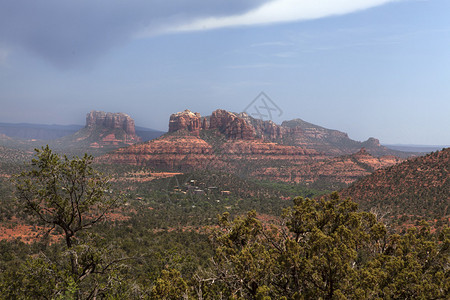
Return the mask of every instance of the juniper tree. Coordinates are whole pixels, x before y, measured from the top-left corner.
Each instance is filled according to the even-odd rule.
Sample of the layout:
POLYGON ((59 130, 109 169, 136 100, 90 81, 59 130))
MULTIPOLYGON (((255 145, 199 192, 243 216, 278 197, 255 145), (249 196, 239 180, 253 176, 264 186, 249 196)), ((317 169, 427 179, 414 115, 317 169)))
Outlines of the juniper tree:
POLYGON ((119 279, 120 275, 119 268, 124 266, 120 263, 125 259, 116 248, 112 246, 100 235, 88 230, 106 218, 107 214, 120 204, 121 198, 112 193, 110 184, 107 178, 93 168, 93 157, 86 154, 82 158, 76 157, 70 159, 65 155, 61 157, 47 146, 36 150, 35 157, 32 161, 30 170, 24 171, 16 177, 16 195, 18 207, 33 220, 45 228, 47 235, 54 231, 55 236, 61 236, 63 242, 56 252, 51 254, 41 252, 38 257, 30 257, 26 263, 22 265, 15 275, 23 280, 19 290, 14 292, 19 297, 93 299, 106 295, 113 290, 119 294, 120 284, 119 279), (36 279, 42 278, 43 282, 36 283, 27 279, 27 273, 40 274, 36 279))

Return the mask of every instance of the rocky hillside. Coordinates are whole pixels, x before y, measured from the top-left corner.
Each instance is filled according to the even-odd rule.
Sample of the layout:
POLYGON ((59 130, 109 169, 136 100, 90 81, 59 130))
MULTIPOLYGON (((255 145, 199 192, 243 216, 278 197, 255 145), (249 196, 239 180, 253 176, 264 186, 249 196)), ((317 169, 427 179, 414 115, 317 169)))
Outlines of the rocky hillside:
POLYGON ((262 170, 257 170, 253 176, 258 176, 258 173, 262 173, 264 178, 280 181, 280 175, 285 176, 285 180, 281 180, 299 183, 315 183, 317 182, 328 183, 337 188, 333 183, 349 184, 359 179, 372 173, 376 170, 391 166, 403 160, 394 156, 388 156, 376 157, 371 155, 363 148, 358 152, 351 155, 346 155, 338 157, 332 157, 328 156, 319 158, 301 165, 287 165, 282 168, 269 168, 262 170))
POLYGON ((245 114, 236 114, 223 110, 215 110, 211 116, 203 117, 199 114, 187 110, 170 116, 169 125, 169 133, 157 139, 147 142, 120 149, 99 158, 97 162, 146 166, 161 170, 176 171, 189 171, 197 169, 217 169, 238 174, 244 177, 290 182, 314 183, 318 181, 343 184, 349 183, 378 169, 397 163, 402 160, 392 156, 375 157, 364 150, 353 155, 338 157, 325 152, 319 151, 307 144, 300 146, 294 143, 288 144, 283 142, 290 131, 271 122, 254 119, 245 114))
POLYGON ((211 145, 196 136, 188 135, 182 135, 172 134, 144 143, 137 144, 129 147, 123 147, 97 159, 100 162, 118 164, 122 164, 142 166, 148 166, 160 170, 191 170, 202 166, 207 162, 211 164, 217 159, 211 145))
POLYGON ((407 157, 412 154, 399 151, 393 150, 381 145, 378 139, 370 138, 366 141, 362 142, 351 140, 346 133, 336 130, 327 129, 304 121, 299 119, 289 121, 284 121, 281 125, 285 132, 283 142, 287 144, 302 146, 306 145, 312 148, 325 153, 336 156, 354 153, 363 148, 371 154, 376 156, 393 155, 401 157, 407 157))
MULTIPOLYGON (((9 178, 15 174, 19 173, 25 162, 30 161, 34 153, 31 151, 25 151, 13 148, 5 147, 0 145, 0 189, 1 191, 2 180, 9 180, 9 178)), ((0 201, 3 200, 0 195, 0 201)), ((8 181, 7 185, 11 183, 8 181)), ((1 211, 0 213, 0 219, 1 217, 1 211)))
POLYGON ((0 166, 5 164, 16 163, 21 163, 31 159, 34 153, 31 151, 24 151, 17 149, 10 148, 8 147, 0 146, 0 166))
POLYGON ((342 191, 343 196, 349 196, 366 209, 376 208, 379 213, 389 216, 399 216, 398 223, 413 223, 417 220, 423 217, 434 222, 448 220, 450 216, 450 148, 446 148, 441 151, 432 153, 425 156, 413 158, 385 169, 379 170, 369 176, 359 180, 348 188, 342 191))

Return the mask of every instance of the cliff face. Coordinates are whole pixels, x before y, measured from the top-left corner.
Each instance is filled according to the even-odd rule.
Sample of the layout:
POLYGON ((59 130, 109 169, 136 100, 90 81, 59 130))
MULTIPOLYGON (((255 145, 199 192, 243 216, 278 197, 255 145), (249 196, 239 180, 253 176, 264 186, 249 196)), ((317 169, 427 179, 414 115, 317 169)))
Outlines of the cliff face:
MULTIPOLYGON (((147 166, 162 170, 177 171, 200 169, 212 169, 241 174, 241 176, 269 180, 296 182, 307 182, 326 181, 347 184, 380 168, 386 167, 399 162, 399 158, 392 156, 374 157, 364 149, 352 155, 336 156, 345 152, 339 148, 333 152, 329 148, 334 149, 332 142, 351 141, 345 133, 324 129, 308 123, 301 124, 296 120, 294 126, 280 126, 270 121, 256 120, 243 113, 237 114, 222 110, 215 110, 211 116, 202 118, 200 114, 187 110, 170 116, 169 133, 155 140, 121 149, 99 158, 102 162, 120 163, 147 166), (328 149, 328 151, 321 151, 316 149, 328 149)), ((372 139, 367 142, 368 146, 379 146, 378 140, 372 139)), ((362 143, 352 141, 347 150, 351 147, 355 148, 362 143)))
POLYGON ((246 121, 250 125, 252 126, 255 132, 257 137, 267 140, 281 142, 283 137, 283 134, 286 133, 286 129, 278 125, 271 121, 265 121, 258 119, 253 118, 249 116, 245 113, 238 114, 238 116, 246 121))
POLYGON ((230 139, 219 145, 214 145, 197 136, 179 133, 174 135, 167 135, 155 140, 122 148, 104 156, 98 159, 104 163, 127 164, 152 167, 158 170, 177 171, 184 171, 200 169, 217 170, 239 174, 240 176, 265 180, 305 183, 323 182, 328 183, 348 184, 381 168, 387 167, 400 162, 400 158, 389 156, 376 158, 363 150, 355 154, 339 157, 328 156, 311 149, 307 149, 296 146, 288 146, 256 139, 248 140, 236 140, 230 139))
POLYGON ((198 136, 202 126, 200 125, 202 124, 201 117, 199 113, 194 113, 187 109, 185 111, 174 114, 171 115, 169 121, 169 133, 175 132, 181 130, 186 130, 198 136))
POLYGON ((102 148, 110 146, 115 147, 119 147, 136 143, 141 141, 140 137, 137 136, 135 132, 135 127, 134 120, 126 114, 122 113, 114 113, 99 111, 92 111, 86 115, 86 127, 67 138, 80 142, 89 143, 89 146, 93 148, 102 148))
POLYGON ((103 127, 109 129, 123 129, 126 134, 130 136, 136 136, 135 129, 135 125, 134 121, 131 117, 126 114, 122 113, 114 113, 99 111, 92 111, 86 115, 86 128, 98 127, 96 126, 103 127))
POLYGON ((98 111, 92 111, 86 114, 86 123, 84 127, 79 125, 75 126, 45 125, 34 125, 25 127, 25 133, 42 131, 45 137, 57 136, 62 132, 68 131, 69 134, 63 136, 56 139, 41 141, 43 140, 21 140, 9 138, 2 138, 0 133, 0 143, 5 146, 23 149, 28 151, 43 146, 48 145, 55 151, 66 154, 70 157, 73 155, 81 156, 85 153, 89 153, 96 156, 118 148, 134 144, 141 141, 140 137, 136 135, 134 121, 130 116, 122 113, 110 113, 98 111))
POLYGON ((169 132, 175 132, 181 130, 185 130, 199 137, 201 130, 216 130, 228 139, 237 140, 247 140, 260 139, 285 145, 301 147, 311 149, 333 156, 337 156, 348 155, 356 152, 363 147, 370 153, 378 157, 382 156, 391 155, 399 156, 405 158, 411 155, 400 151, 391 150, 381 145, 377 139, 371 138, 364 142, 355 141, 349 138, 346 133, 336 130, 329 129, 306 122, 300 119, 285 121, 279 126, 271 121, 264 121, 259 119, 255 119, 244 113, 238 114, 219 109, 210 114, 212 116, 201 117, 199 113, 194 113, 188 110, 175 114, 171 115, 169 123, 169 132))
POLYGON ((255 137, 255 132, 252 126, 243 119, 239 117, 236 114, 220 109, 213 112, 210 118, 209 125, 209 129, 216 129, 230 139, 237 139, 250 140, 255 137))
POLYGON ((195 136, 189 135, 169 135, 148 142, 134 145, 125 148, 121 148, 109 154, 98 158, 99 162, 107 163, 146 166, 154 168, 158 170, 190 170, 196 168, 201 168, 206 164, 216 163, 217 159, 214 154, 212 147, 203 140, 195 136))

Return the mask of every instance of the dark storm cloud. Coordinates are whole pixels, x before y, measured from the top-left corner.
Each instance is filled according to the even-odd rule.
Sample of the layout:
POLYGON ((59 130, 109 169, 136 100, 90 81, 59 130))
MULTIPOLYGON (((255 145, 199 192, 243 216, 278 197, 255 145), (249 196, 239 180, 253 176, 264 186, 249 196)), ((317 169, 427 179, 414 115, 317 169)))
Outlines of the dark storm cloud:
POLYGON ((133 0, 129 1, 109 0, 48 0, 44 1, 24 0, 0 0, 0 46, 12 48, 21 48, 31 52, 62 68, 70 68, 91 63, 111 48, 125 43, 141 30, 145 29, 154 29, 155 33, 169 25, 182 24, 196 18, 208 16, 225 16, 245 12, 260 5, 268 0, 170 0, 133 0))

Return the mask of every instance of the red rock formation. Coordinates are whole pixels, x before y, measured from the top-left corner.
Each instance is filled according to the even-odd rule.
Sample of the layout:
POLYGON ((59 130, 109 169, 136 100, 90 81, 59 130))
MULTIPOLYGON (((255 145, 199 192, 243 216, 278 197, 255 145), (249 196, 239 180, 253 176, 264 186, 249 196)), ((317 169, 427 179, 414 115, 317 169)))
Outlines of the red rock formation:
POLYGON ((156 169, 167 170, 187 170, 197 168, 201 168, 217 162, 217 159, 214 154, 211 146, 203 140, 195 136, 189 135, 168 135, 145 143, 137 144, 125 148, 121 148, 109 154, 98 158, 99 162, 107 163, 135 165, 152 167, 156 169))
POLYGON ((264 121, 251 118, 246 113, 236 114, 220 109, 218 109, 209 117, 202 118, 199 113, 193 113, 188 110, 171 115, 169 123, 169 132, 175 132, 181 130, 186 130, 199 136, 199 130, 216 129, 230 139, 240 139, 249 140, 254 139, 256 135, 261 138, 273 141, 274 140, 280 140, 282 137, 283 128, 270 121, 264 121))
POLYGON ((375 138, 371 137, 366 141, 361 144, 365 147, 363 148, 377 148, 382 147, 379 140, 375 138))
POLYGON ((401 162, 403 160, 394 156, 375 157, 365 151, 365 148, 360 151, 352 155, 338 157, 322 156, 310 156, 311 160, 293 160, 291 164, 286 164, 280 168, 263 168, 255 170, 252 176, 262 179, 279 181, 283 181, 303 183, 320 181, 327 182, 336 182, 346 184, 351 183, 360 178, 368 175, 377 170, 388 167, 401 162))
POLYGON ((283 133, 284 131, 282 127, 277 125, 271 121, 267 121, 257 120, 262 122, 261 126, 256 126, 256 131, 258 132, 262 132, 264 138, 268 138, 270 140, 281 140, 283 137, 283 133))
POLYGON ((202 130, 206 130, 209 129, 209 122, 207 118, 202 118, 202 130))
POLYGON ((283 133, 286 132, 286 129, 276 124, 272 120, 264 121, 260 119, 255 119, 249 116, 245 113, 241 113, 237 116, 247 121, 253 127, 257 137, 263 138, 263 139, 271 141, 280 141, 283 137, 283 133))
POLYGON ((134 121, 131 117, 126 114, 122 113, 114 113, 99 111, 92 111, 86 115, 86 127, 102 126, 111 129, 124 129, 125 133, 131 136, 136 136, 135 129, 135 125, 134 121))
POLYGON ((252 140, 250 141, 240 140, 228 142, 222 145, 222 154, 232 154, 236 156, 241 156, 245 155, 248 159, 250 154, 252 159, 275 158, 275 157, 287 159, 295 159, 307 157, 320 156, 324 156, 314 150, 308 149, 304 149, 300 147, 282 145, 275 143, 269 142, 265 142, 261 140, 252 140))
POLYGON ((247 140, 255 138, 255 132, 252 126, 247 122, 243 119, 238 117, 236 114, 220 109, 218 109, 211 114, 209 125, 209 129, 216 129, 230 139, 243 139, 247 140))
POLYGON ((89 141, 92 148, 101 148, 105 146, 113 146, 130 145, 141 141, 141 138, 136 135, 135 130, 135 124, 133 119, 125 113, 114 113, 99 111, 92 111, 86 115, 86 124, 85 128, 74 134, 78 141, 89 141))
MULTIPOLYGON (((102 158, 102 162, 107 162, 149 166, 160 169, 174 170, 205 169, 211 168, 227 172, 236 172, 242 175, 268 180, 296 182, 313 182, 323 180, 331 182, 349 183, 378 169, 398 163, 401 159, 391 156, 376 158, 363 149, 352 155, 333 157, 310 146, 324 145, 325 149, 333 148, 333 137, 338 141, 349 139, 345 133, 330 130, 304 123, 304 128, 297 126, 301 121, 295 121, 295 126, 280 126, 270 121, 264 121, 251 118, 245 114, 236 114, 222 110, 215 110, 210 117, 203 118, 198 114, 187 110, 170 116, 169 134, 158 139, 145 143, 118 150, 102 158), (290 145, 282 144, 286 139, 285 135, 289 138, 295 137, 295 143, 290 145), (216 130, 211 132, 206 132, 200 139, 200 130, 216 130), (327 143, 322 143, 325 138, 327 143)), ((374 147, 377 141, 373 139, 367 143, 374 147)), ((362 144, 355 141, 352 147, 362 144)))
POLYGON ((186 130, 193 133, 198 136, 201 128, 202 128, 201 117, 199 113, 194 113, 187 109, 185 111, 170 115, 169 126, 169 133, 181 130, 186 130))

